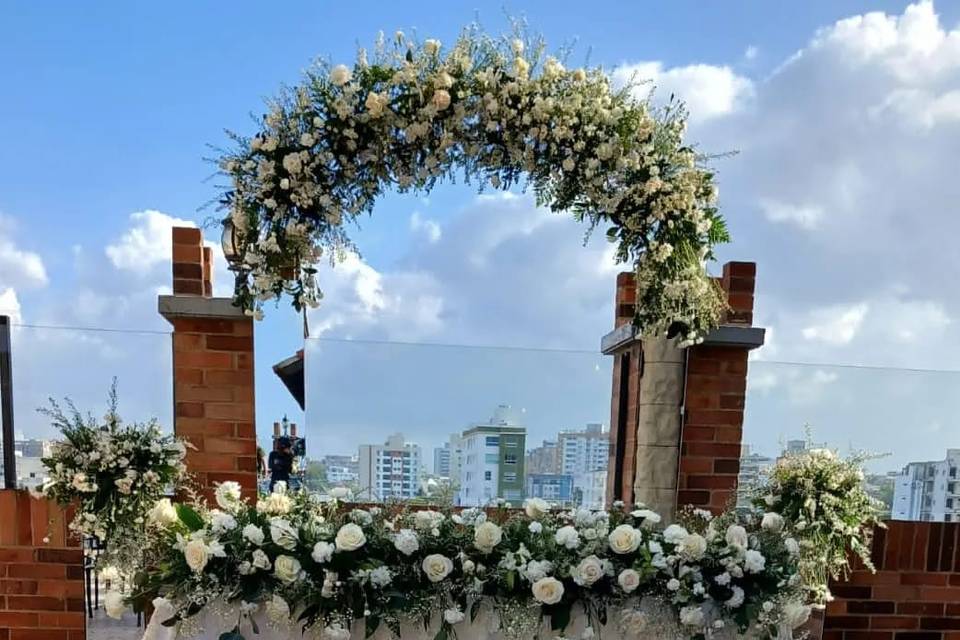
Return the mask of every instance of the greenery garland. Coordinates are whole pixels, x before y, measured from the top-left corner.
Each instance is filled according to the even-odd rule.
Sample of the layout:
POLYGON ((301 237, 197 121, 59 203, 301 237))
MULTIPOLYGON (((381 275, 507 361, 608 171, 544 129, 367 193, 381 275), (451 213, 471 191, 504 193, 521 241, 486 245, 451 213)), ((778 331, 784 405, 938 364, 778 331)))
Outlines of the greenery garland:
POLYGON ((464 179, 497 189, 532 187, 539 204, 603 228, 609 240, 617 243, 616 259, 632 265, 637 275, 636 325, 649 334, 682 333, 690 343, 699 339, 718 323, 725 308, 725 297, 703 267, 718 244, 729 240, 724 222, 715 205, 717 194, 712 175, 694 148, 684 142, 686 110, 675 101, 660 109, 634 97, 631 86, 615 89, 601 68, 567 70, 557 58, 544 55, 544 43, 519 31, 513 38, 493 39, 475 26, 467 28, 451 48, 432 38, 419 43, 398 32, 389 46, 381 35, 371 60, 362 48, 353 67, 320 63, 308 69, 301 84, 283 91, 262 119, 261 130, 251 137, 232 135, 238 146, 220 157, 219 165, 232 182, 220 199, 238 241, 234 302, 259 318, 264 301, 289 294, 296 309, 318 304, 322 294, 316 280, 317 265, 322 258, 334 261, 352 248, 344 224, 371 209, 386 189, 428 191, 440 180, 464 179))

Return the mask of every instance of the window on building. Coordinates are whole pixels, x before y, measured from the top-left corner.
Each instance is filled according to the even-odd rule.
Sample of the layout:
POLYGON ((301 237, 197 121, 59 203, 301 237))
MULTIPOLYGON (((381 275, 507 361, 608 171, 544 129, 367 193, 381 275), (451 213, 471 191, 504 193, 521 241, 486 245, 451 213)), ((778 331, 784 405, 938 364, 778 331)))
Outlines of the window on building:
POLYGON ((515 454, 508 453, 504 455, 504 463, 513 465, 517 463, 517 455, 515 454))
POLYGON ((485 455, 485 464, 491 464, 495 465, 499 463, 499 455, 495 453, 489 453, 485 455))
POLYGON ((484 472, 484 480, 488 481, 492 480, 492 472, 488 470, 484 472))
POLYGON ((499 436, 486 436, 485 441, 486 446, 490 447, 491 446, 499 446, 499 436))
POLYGON ((516 482, 517 478, 517 474, 514 472, 505 472, 503 477, 505 482, 516 482))
POLYGON ((518 444, 519 443, 515 440, 507 440, 509 441, 505 441, 504 446, 507 448, 517 448, 518 444))

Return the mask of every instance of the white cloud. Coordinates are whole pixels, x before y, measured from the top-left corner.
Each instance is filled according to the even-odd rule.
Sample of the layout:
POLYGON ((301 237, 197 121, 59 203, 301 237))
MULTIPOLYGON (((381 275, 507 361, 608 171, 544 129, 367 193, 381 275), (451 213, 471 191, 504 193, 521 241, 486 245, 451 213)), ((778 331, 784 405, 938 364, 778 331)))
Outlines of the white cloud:
POLYGON ((656 98, 663 102, 672 94, 683 100, 689 110, 691 122, 700 122, 730 113, 740 108, 753 92, 753 83, 748 78, 738 75, 730 66, 717 66, 705 64, 695 64, 679 67, 665 68, 661 62, 641 62, 621 65, 612 71, 612 78, 615 85, 623 86, 631 82, 639 82, 634 91, 638 97, 645 97, 650 89, 648 81, 654 85, 656 98))
POLYGON ((745 50, 743 55, 745 59, 749 61, 756 59, 759 53, 759 48, 753 45, 749 45, 745 50))
POLYGON ((833 345, 843 345, 852 341, 861 327, 869 309, 867 304, 857 304, 849 307, 836 306, 812 312, 812 323, 802 329, 802 334, 805 339, 824 342, 833 345))
POLYGON ((422 234, 430 244, 435 243, 439 241, 442 235, 441 229, 438 223, 431 219, 423 217, 419 211, 416 211, 411 215, 409 223, 411 231, 422 234))
POLYGON ((0 289, 0 315, 5 315, 10 317, 13 323, 18 323, 22 322, 21 307, 16 292, 13 288, 0 289))
POLYGON ((785 222, 794 224, 804 229, 812 230, 817 227, 824 214, 823 210, 816 206, 790 204, 772 199, 762 198, 758 201, 760 207, 767 218, 774 222, 785 222))
POLYGON ((16 226, 11 218, 0 213, 0 287, 13 287, 24 288, 45 286, 49 281, 43 261, 38 254, 20 249, 14 242, 12 237, 16 226))
POLYGON ((105 250, 107 256, 116 268, 144 274, 152 270, 155 265, 170 262, 172 250, 172 234, 171 229, 175 226, 196 227, 195 223, 154 210, 145 210, 130 214, 131 227, 121 235, 116 242, 107 246, 105 250))

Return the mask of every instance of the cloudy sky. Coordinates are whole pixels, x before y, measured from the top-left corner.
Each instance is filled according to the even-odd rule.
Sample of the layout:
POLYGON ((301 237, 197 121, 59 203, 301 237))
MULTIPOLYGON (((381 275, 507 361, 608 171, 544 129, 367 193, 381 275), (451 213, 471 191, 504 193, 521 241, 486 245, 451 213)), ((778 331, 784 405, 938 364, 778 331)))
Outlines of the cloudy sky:
MULTIPOLYGON (((809 422, 819 440, 894 453, 880 467, 940 456, 946 446, 960 446, 960 284, 957 151, 960 147, 960 6, 944 3, 809 2, 787 7, 762 2, 638 4, 515 2, 508 7, 556 45, 576 43, 568 64, 600 64, 618 80, 649 78, 660 96, 679 95, 691 110, 690 137, 716 158, 722 205, 734 238, 720 258, 758 261, 757 323, 768 327, 768 342, 752 363, 745 440, 770 453, 809 422)), ((0 39, 0 308, 24 325, 126 329, 136 333, 18 327, 15 334, 15 405, 20 432, 51 435, 33 410, 47 395, 64 396, 99 411, 111 376, 118 376, 123 407, 129 417, 170 419, 169 335, 154 305, 169 286, 169 227, 202 222, 217 212, 202 206, 217 194, 209 147, 225 143, 224 129, 251 131, 250 113, 317 55, 350 62, 357 43, 370 44, 378 30, 402 29, 451 42, 460 26, 478 16, 488 29, 500 32, 506 23, 499 3, 474 9, 427 2, 360 12, 348 4, 290 3, 282 11, 240 2, 225 11, 195 5, 62 7, 55 15, 22 2, 0 9, 5 38, 0 39)), ((596 354, 599 337, 611 328, 615 266, 601 237, 583 246, 583 227, 540 210, 525 193, 482 194, 448 184, 429 194, 387 197, 353 235, 362 251, 325 275, 326 304, 309 319, 307 417, 312 453, 345 452, 400 428, 427 448, 504 402, 514 405, 535 441, 584 422, 609 420, 609 361, 596 354)), ((270 365, 303 346, 299 319, 283 305, 258 327, 258 418, 261 434, 285 412, 304 420, 270 371, 270 365)), ((221 259, 217 293, 230 294, 221 259)))

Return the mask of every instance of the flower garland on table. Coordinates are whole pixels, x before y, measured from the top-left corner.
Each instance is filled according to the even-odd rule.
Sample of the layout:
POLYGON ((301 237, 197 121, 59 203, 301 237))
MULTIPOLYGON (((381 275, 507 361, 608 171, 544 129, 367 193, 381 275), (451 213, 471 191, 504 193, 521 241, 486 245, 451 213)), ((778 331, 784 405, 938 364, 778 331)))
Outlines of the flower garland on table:
POLYGON ((352 247, 344 223, 371 209, 385 189, 429 191, 440 179, 453 179, 461 169, 466 180, 506 190, 518 185, 532 186, 540 204, 605 228, 608 239, 618 244, 615 258, 634 267, 637 277, 636 325, 651 335, 679 329, 691 343, 717 325, 727 303, 702 265, 714 255, 714 246, 730 239, 717 208, 714 178, 692 146, 684 142, 686 111, 675 101, 660 110, 633 96, 633 85, 615 90, 603 69, 566 69, 556 57, 544 56, 544 43, 521 34, 497 40, 470 26, 449 49, 433 38, 418 44, 398 31, 391 47, 379 39, 372 61, 362 48, 353 67, 320 63, 308 70, 301 84, 281 93, 262 120, 261 130, 251 137, 233 136, 238 148, 219 157, 219 165, 232 183, 220 200, 228 212, 238 250, 235 302, 259 318, 263 301, 289 294, 297 310, 318 304, 321 294, 316 279, 316 264, 325 257, 334 260, 352 247))
POLYGON ((163 434, 157 422, 124 424, 117 412, 116 385, 111 390, 108 410, 102 421, 90 414, 83 416, 68 398, 66 412, 51 398, 49 408, 41 409, 63 436, 63 440, 54 443, 50 456, 41 460, 50 478, 35 492, 64 506, 77 505, 76 514, 69 528, 81 535, 96 536, 104 543, 103 562, 116 566, 123 573, 131 573, 143 558, 146 515, 169 489, 179 486, 186 476, 184 463, 185 445, 171 434, 163 434))
POLYGON ((509 638, 529 637, 539 631, 542 616, 549 616, 551 627, 560 633, 568 625, 574 607, 582 607, 592 627, 614 623, 627 634, 668 632, 673 636, 709 636, 721 629, 764 630, 803 625, 809 613, 797 573, 796 547, 779 521, 729 513, 714 519, 705 511, 686 511, 680 523, 658 530, 659 516, 650 510, 555 511, 543 500, 528 499, 524 512, 506 510, 415 511, 399 508, 350 508, 335 499, 324 503, 304 493, 288 493, 282 486, 252 506, 241 501, 238 485, 226 482, 216 489, 216 507, 163 504, 150 516, 158 563, 140 576, 134 601, 138 607, 150 602, 165 611, 165 624, 186 626, 206 607, 233 604, 233 617, 222 622, 229 638, 240 639, 248 628, 256 631, 254 614, 281 630, 300 627, 328 638, 348 638, 353 622, 363 618, 368 637, 383 625, 399 636, 402 623, 415 621, 438 626, 436 640, 451 638, 486 605, 497 614, 502 632, 509 638))
POLYGON ((816 602, 823 603, 830 599, 828 579, 845 579, 850 573, 850 553, 855 554, 871 572, 874 568, 870 557, 872 527, 885 527, 879 519, 884 505, 869 495, 864 486, 863 463, 872 456, 864 454, 854 455, 844 460, 828 449, 809 449, 801 453, 784 455, 770 470, 768 479, 755 501, 758 508, 775 510, 789 522, 800 545, 800 574, 816 602))

